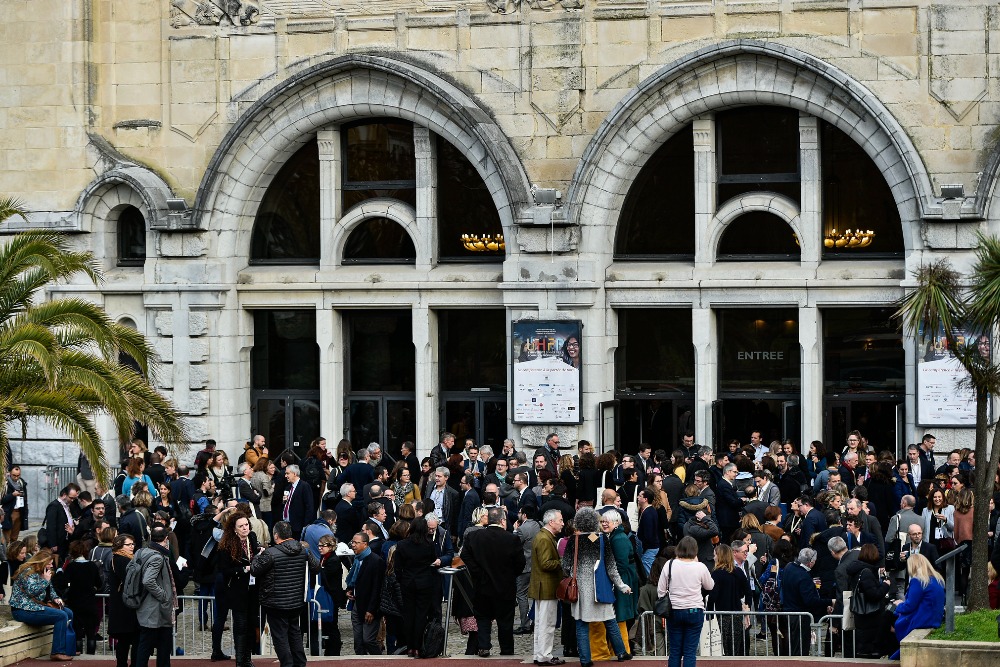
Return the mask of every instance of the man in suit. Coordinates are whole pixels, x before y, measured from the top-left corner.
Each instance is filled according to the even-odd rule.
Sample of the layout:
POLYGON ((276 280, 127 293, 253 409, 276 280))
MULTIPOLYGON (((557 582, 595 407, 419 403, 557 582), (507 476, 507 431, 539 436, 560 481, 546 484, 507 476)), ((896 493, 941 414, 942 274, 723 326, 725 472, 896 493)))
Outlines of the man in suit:
POLYGON ((483 461, 479 459, 479 448, 474 445, 468 448, 467 453, 469 458, 464 461, 464 470, 472 476, 473 480, 473 486, 478 492, 482 487, 483 479, 486 475, 487 466, 483 461))
POLYGON ((439 467, 445 466, 450 455, 455 442, 455 435, 449 432, 446 432, 441 435, 439 444, 432 449, 429 455, 431 466, 435 469, 439 467))
POLYGON ((486 475, 485 482, 486 485, 493 484, 497 485, 497 491, 500 498, 504 499, 511 495, 513 488, 511 484, 508 480, 508 461, 501 457, 497 457, 495 464, 494 471, 486 475))
MULTIPOLYGON (((907 541, 903 544, 900 555, 900 559, 904 564, 904 568, 901 573, 906 575, 905 563, 908 557, 915 554, 920 554, 927 558, 933 566, 937 567, 936 562, 940 555, 938 549, 932 544, 926 540, 923 534, 923 522, 918 522, 908 526, 907 531, 907 541)), ((900 593, 905 592, 905 589, 900 593)))
POLYGON ((544 468, 548 470, 555 476, 559 475, 558 464, 560 456, 559 449, 560 439, 557 433, 550 433, 546 438, 545 446, 536 449, 534 453, 534 457, 543 456, 545 461, 544 468))
POLYGON ((46 531, 48 538, 48 546, 54 554, 58 554, 57 562, 61 562, 68 553, 69 539, 75 529, 75 521, 72 515, 71 505, 75 502, 80 490, 76 483, 70 483, 59 491, 59 496, 46 507, 45 514, 46 531))
POLYGON ((797 499, 798 515, 802 518, 802 522, 795 529, 800 549, 808 547, 811 539, 814 534, 819 533, 826 529, 827 524, 822 513, 814 507, 814 501, 809 495, 802 495, 797 499))
POLYGON ((501 508, 491 508, 488 512, 488 525, 486 529, 470 533, 469 538, 461 554, 472 578, 476 583, 473 602, 473 606, 478 628, 478 657, 489 657, 491 646, 491 622, 496 621, 500 655, 514 655, 513 625, 516 596, 516 578, 525 568, 525 558, 520 539, 506 530, 507 517, 501 508))
POLYGON ((354 504, 357 492, 353 484, 343 483, 340 488, 341 498, 335 509, 336 517, 335 536, 338 542, 348 543, 354 534, 361 529, 361 519, 354 504))
POLYGON ((857 468, 859 461, 858 456, 856 452, 847 452, 843 457, 839 471, 841 475, 841 480, 847 487, 849 493, 853 493, 854 489, 857 484, 857 468))
POLYGON ((462 500, 457 525, 457 531, 456 535, 460 541, 463 538, 465 530, 471 523, 473 510, 481 504, 481 498, 474 487, 475 479, 471 473, 465 473, 462 478, 460 487, 462 500))
POLYGON ((772 475, 770 471, 763 469, 754 472, 754 481, 757 488, 757 495, 760 501, 764 502, 765 504, 778 507, 781 503, 781 493, 777 486, 772 482, 772 475))
POLYGON ((902 539, 900 534, 905 534, 909 526, 913 524, 923 524, 921 515, 914 511, 916 500, 914 496, 910 495, 905 495, 900 498, 899 511, 890 518, 889 520, 884 539, 887 544, 895 540, 900 539, 901 543, 906 541, 902 539))
POLYGON ((508 498, 506 502, 508 513, 508 521, 504 524, 510 526, 512 531, 513 523, 522 507, 529 506, 533 507, 537 510, 537 499, 534 493, 529 487, 529 478, 527 473, 519 472, 514 475, 513 483, 514 491, 508 498))
POLYGON ((874 543, 878 549, 881 557, 884 558, 885 554, 885 546, 883 530, 877 518, 865 511, 863 502, 856 498, 851 498, 845 503, 847 517, 855 516, 861 518, 861 530, 871 535, 876 539, 874 543))
POLYGON ((733 533, 740 524, 740 514, 743 508, 743 504, 738 495, 735 486, 735 479, 738 474, 738 470, 735 464, 730 463, 724 467, 722 478, 717 482, 716 493, 717 502, 716 511, 716 518, 720 531, 722 542, 730 540, 733 533))
POLYGON ((934 457, 934 448, 936 444, 936 437, 928 433, 923 436, 920 446, 919 458, 921 466, 921 479, 932 479, 935 477, 936 467, 934 457))
MULTIPOLYGON (((875 536, 862 530, 864 521, 861 517, 855 516, 848 516, 845 520, 845 528, 842 537, 844 538, 849 550, 860 547, 866 544, 871 544, 878 548, 877 540, 875 536)), ((884 554, 880 552, 880 559, 884 559, 884 554)))
POLYGON ((303 528, 311 522, 315 514, 313 502, 312 491, 309 485, 300 479, 300 470, 298 465, 292 464, 285 467, 286 488, 282 503, 281 519, 290 523, 293 530, 293 535, 297 536, 301 535, 303 528))
POLYGON ((336 477, 336 484, 352 483, 357 491, 363 490, 366 485, 372 482, 375 478, 374 468, 368 462, 368 452, 367 448, 362 448, 357 451, 357 458, 356 462, 349 465, 336 477))
POLYGON ((377 638, 381 615, 379 611, 383 583, 385 575, 385 563, 369 546, 369 536, 364 532, 357 532, 348 545, 356 555, 346 580, 347 598, 353 602, 351 613, 355 655, 377 655, 382 652, 377 638))
MULTIPOLYGON (((813 581, 811 571, 816 562, 817 552, 809 547, 801 549, 795 561, 783 568, 780 584, 783 611, 792 612, 809 612, 817 619, 828 613, 833 613, 833 599, 821 599, 813 581)), ((787 616, 787 629, 784 633, 789 643, 789 655, 797 656, 809 655, 811 624, 798 615, 787 616)))
POLYGON ((459 493, 447 483, 451 473, 446 466, 439 466, 434 473, 434 485, 426 497, 434 502, 434 511, 441 519, 447 528, 454 534, 457 527, 457 521, 460 503, 459 493))
POLYGON ((415 453, 415 444, 411 441, 404 441, 401 446, 401 453, 402 459, 410 473, 412 481, 417 482, 420 478, 421 474, 420 463, 415 453))

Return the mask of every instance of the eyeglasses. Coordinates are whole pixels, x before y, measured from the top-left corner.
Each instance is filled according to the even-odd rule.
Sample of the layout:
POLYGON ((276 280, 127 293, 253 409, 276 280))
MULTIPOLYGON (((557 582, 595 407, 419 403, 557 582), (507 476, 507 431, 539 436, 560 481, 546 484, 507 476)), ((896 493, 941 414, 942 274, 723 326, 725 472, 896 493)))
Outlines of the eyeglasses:
POLYGON ((319 544, 318 547, 321 548, 332 548, 333 546, 334 545, 326 544, 319 544))
POLYGON ((123 547, 134 547, 134 543, 125 543, 124 542, 123 547))
POLYGON ((354 540, 353 540, 349 542, 350 545, 363 544, 365 544, 365 542, 354 540))

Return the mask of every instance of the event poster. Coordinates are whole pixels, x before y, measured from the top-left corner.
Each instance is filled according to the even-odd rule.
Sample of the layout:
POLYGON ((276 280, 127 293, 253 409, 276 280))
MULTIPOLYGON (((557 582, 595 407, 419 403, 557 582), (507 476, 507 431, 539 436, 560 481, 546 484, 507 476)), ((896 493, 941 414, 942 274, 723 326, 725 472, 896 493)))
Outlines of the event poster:
MULTIPOLYGON (((945 336, 941 334, 930 338, 918 337, 917 376, 917 425, 924 426, 976 427, 976 406, 975 393, 967 382, 969 375, 950 350, 945 336)), ((957 335, 958 345, 965 345, 967 341, 973 341, 981 354, 988 359, 990 355, 990 338, 986 336, 966 333, 957 335)))
POLYGON ((523 320, 512 322, 513 358, 512 384, 513 422, 527 424, 582 424, 581 400, 582 352, 581 321, 553 321, 523 320))

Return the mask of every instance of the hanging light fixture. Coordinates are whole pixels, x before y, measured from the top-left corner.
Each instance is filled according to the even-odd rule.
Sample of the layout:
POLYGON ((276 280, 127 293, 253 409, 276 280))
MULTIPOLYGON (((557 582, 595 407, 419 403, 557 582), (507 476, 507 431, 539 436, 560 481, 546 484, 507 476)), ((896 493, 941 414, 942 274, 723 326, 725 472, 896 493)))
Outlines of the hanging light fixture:
POLYGON ((843 232, 839 232, 835 229, 833 229, 824 236, 824 247, 834 249, 854 249, 868 247, 873 241, 875 236, 875 232, 871 230, 853 230, 849 229, 843 232))
POLYGON ((473 252, 498 251, 505 250, 505 242, 502 234, 480 236, 473 234, 463 234, 460 239, 466 249, 473 252))

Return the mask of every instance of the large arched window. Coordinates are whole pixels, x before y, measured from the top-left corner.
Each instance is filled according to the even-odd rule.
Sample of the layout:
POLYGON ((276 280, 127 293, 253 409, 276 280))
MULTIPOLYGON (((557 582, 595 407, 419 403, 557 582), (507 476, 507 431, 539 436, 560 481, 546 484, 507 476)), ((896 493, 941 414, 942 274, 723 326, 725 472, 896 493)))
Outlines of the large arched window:
POLYGON ((364 121, 347 125, 341 128, 344 162, 342 177, 344 211, 368 199, 387 197, 399 200, 415 207, 416 193, 416 167, 413 124, 407 121, 393 120, 364 121))
POLYGON ((146 257, 146 226, 144 218, 140 210, 134 206, 128 206, 120 211, 117 223, 117 266, 140 267, 144 265, 146 257))
POLYGON ((489 250, 469 250, 462 241, 462 235, 490 236, 495 238, 502 235, 502 227, 498 211, 487 186, 466 156, 444 139, 437 136, 437 209, 438 219, 439 259, 443 261, 469 261, 502 262, 505 256, 505 249, 489 250))
POLYGON ((362 221, 350 234, 346 242, 343 259, 344 264, 392 263, 413 264, 416 260, 416 251, 413 241, 403 227, 395 221, 382 217, 374 217, 362 221))
POLYGON ((791 260, 798 261, 800 252, 793 230, 787 223, 775 214, 764 211, 751 211, 732 221, 725 230, 720 240, 717 257, 721 261, 774 261, 791 260))
POLYGON ((689 124, 673 136, 651 157, 641 171, 623 204, 615 246, 616 258, 632 260, 655 259, 692 259, 695 251, 695 209, 693 131, 689 124))
POLYGON ((282 166, 266 191, 256 217, 251 243, 251 263, 266 264, 315 264, 319 262, 320 239, 320 190, 318 145, 315 139, 303 146, 282 166))
POLYGON ((718 199, 720 205, 736 196, 757 191, 770 191, 785 195, 794 202, 799 202, 801 194, 799 158, 799 112, 794 109, 771 106, 749 106, 718 112, 715 117, 717 145, 718 199))

